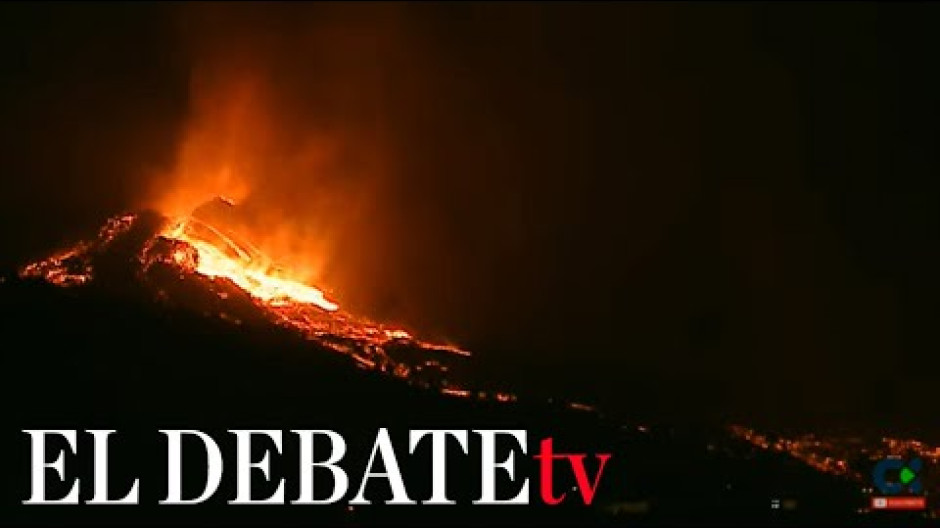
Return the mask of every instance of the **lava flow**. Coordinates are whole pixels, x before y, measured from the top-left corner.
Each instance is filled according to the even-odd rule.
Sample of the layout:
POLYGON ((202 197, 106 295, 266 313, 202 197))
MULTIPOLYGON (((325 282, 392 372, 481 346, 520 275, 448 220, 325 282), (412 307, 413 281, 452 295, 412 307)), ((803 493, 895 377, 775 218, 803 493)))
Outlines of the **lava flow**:
MULTIPOLYGON (((188 217, 175 222, 162 235, 168 238, 185 242, 194 247, 198 255, 196 262, 196 271, 209 277, 222 277, 230 280, 256 298, 274 305, 292 302, 311 304, 330 312, 336 311, 339 307, 336 303, 327 300, 323 292, 316 288, 302 283, 277 276, 269 260, 252 247, 237 243, 228 236, 213 226, 192 217, 188 217), (212 243, 210 237, 218 242, 212 243), (249 252, 246 247, 254 250, 249 252)), ((182 253, 177 258, 182 259, 182 253)))
POLYGON ((246 319, 267 321, 292 330, 328 349, 347 355, 361 368, 383 372, 426 388, 433 388, 446 395, 512 401, 516 397, 503 393, 470 392, 453 380, 454 361, 470 354, 458 347, 421 341, 404 329, 384 325, 345 312, 320 289, 291 278, 258 248, 208 213, 234 214, 235 205, 218 197, 185 217, 170 220, 154 213, 129 214, 112 218, 99 230, 98 237, 21 268, 20 278, 39 279, 59 287, 83 287, 94 284, 111 287, 113 269, 129 268, 129 272, 117 273, 156 298, 240 325, 246 319))

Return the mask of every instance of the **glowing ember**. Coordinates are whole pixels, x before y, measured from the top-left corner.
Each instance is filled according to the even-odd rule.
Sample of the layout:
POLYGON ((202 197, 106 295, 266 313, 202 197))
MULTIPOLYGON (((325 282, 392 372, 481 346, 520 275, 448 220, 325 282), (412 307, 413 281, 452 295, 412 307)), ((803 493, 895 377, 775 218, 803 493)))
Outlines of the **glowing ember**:
MULTIPOLYGON (((276 271, 267 259, 257 258, 258 253, 252 249, 241 245, 211 226, 192 218, 186 218, 176 222, 162 234, 165 238, 186 242, 197 251, 196 271, 206 276, 227 278, 256 298, 276 306, 291 302, 312 304, 331 313, 339 308, 336 303, 329 301, 321 290, 311 286, 277 276, 276 271), (209 233, 217 242, 212 242, 199 233, 209 233)), ((185 257, 184 252, 176 251, 174 257, 180 264, 185 257)))
POLYGON ((92 276, 92 269, 81 256, 87 248, 87 244, 80 244, 40 261, 27 265, 21 270, 20 275, 25 278, 42 278, 55 285, 65 287, 82 285, 88 282, 92 276))

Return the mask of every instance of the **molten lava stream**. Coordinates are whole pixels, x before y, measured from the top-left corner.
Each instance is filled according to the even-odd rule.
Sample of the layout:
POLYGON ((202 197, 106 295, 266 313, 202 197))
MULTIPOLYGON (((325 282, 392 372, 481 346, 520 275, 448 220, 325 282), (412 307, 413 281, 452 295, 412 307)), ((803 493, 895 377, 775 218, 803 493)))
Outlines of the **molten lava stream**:
POLYGON ((339 306, 326 298, 322 291, 309 285, 275 276, 268 262, 256 263, 249 251, 241 247, 231 239, 209 225, 201 223, 201 227, 210 230, 221 245, 216 245, 201 237, 192 235, 190 227, 195 221, 191 219, 185 219, 175 223, 163 236, 188 243, 196 250, 198 257, 196 267, 198 273, 211 277, 227 278, 253 296, 272 305, 278 305, 290 302, 312 304, 330 313, 338 310, 339 306))

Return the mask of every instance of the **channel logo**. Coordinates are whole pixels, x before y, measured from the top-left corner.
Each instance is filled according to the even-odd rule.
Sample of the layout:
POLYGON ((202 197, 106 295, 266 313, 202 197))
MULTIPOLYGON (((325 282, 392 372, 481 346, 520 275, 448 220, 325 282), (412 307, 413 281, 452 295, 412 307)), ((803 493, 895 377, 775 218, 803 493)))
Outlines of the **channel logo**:
POLYGON ((926 498, 923 494, 923 486, 920 476, 924 465, 920 457, 907 460, 899 458, 887 458, 878 462, 873 469, 872 476, 873 485, 878 489, 883 496, 871 497, 871 508, 875 510, 922 510, 926 508, 926 498))

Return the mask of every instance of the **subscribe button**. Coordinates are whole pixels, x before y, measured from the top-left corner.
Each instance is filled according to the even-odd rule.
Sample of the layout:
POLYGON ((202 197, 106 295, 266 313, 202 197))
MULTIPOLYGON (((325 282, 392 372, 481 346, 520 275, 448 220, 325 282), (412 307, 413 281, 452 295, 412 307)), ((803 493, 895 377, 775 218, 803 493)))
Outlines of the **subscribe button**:
POLYGON ((871 497, 871 508, 874 510, 921 510, 926 509, 926 497, 922 496, 898 496, 894 497, 871 497))

